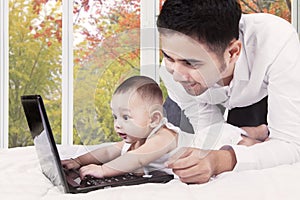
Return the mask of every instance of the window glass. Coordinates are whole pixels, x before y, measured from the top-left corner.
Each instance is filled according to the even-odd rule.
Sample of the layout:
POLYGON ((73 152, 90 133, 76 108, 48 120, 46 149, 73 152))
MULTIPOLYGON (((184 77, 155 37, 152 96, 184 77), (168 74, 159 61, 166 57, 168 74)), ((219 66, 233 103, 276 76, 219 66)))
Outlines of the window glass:
POLYGON ((115 134, 113 126, 113 119, 110 107, 110 102, 112 94, 117 85, 126 78, 130 76, 140 74, 140 34, 140 0, 96 0, 92 1, 80 0, 74 0, 73 20, 74 40, 74 121, 74 144, 98 144, 103 142, 118 141, 119 137, 115 134))
POLYGON ((23 146, 32 145, 32 140, 20 101, 20 96, 26 94, 39 94, 43 96, 45 104, 55 137, 56 142, 60 143, 61 117, 61 56, 62 52, 61 43, 62 16, 61 7, 61 1, 59 0, 35 1, 37 0, 9 0, 9 147, 23 146))
POLYGON ((261 0, 240 0, 241 6, 244 13, 268 13, 273 14, 285 19, 290 22, 291 22, 291 0, 267 0, 269 1, 261 0))

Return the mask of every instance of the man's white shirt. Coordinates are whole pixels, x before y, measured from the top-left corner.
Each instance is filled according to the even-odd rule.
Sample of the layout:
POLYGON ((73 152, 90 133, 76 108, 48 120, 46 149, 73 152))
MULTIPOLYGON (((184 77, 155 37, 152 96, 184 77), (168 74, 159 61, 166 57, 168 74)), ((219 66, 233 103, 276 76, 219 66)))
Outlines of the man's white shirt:
POLYGON ((281 18, 268 14, 260 14, 248 14, 242 15, 240 22, 240 31, 239 40, 242 41, 242 52, 235 66, 233 79, 228 86, 222 86, 216 85, 208 90, 200 96, 192 96, 186 93, 183 87, 178 83, 173 80, 172 76, 162 64, 160 70, 160 75, 168 91, 170 98, 175 101, 184 112, 189 119, 197 136, 201 138, 201 131, 206 130, 214 124, 226 123, 222 114, 216 104, 220 104, 229 109, 248 106, 257 102, 268 95, 268 114, 267 118, 270 135, 270 140, 250 147, 240 145, 236 145, 237 139, 236 135, 243 131, 235 127, 222 129, 225 135, 229 137, 233 136, 232 144, 228 144, 234 149, 237 159, 237 163, 234 170, 238 171, 248 169, 258 169, 276 166, 282 164, 288 164, 300 161, 300 49, 300 45, 298 35, 292 25, 281 18))

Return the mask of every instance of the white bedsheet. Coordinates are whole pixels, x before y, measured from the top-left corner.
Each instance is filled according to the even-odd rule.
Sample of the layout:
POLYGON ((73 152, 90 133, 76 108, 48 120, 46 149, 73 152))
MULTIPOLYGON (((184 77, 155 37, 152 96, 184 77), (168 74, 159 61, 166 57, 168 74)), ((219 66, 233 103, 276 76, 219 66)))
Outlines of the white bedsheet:
MULTIPOLYGON (((94 191, 82 194, 65 194, 61 192, 42 174, 34 147, 25 147, 6 149, 0 149, 0 200, 21 199, 26 199, 31 200, 38 199, 55 200, 80 199, 121 200, 126 199, 135 200, 157 200, 162 199, 166 200, 185 199, 191 200, 195 199, 208 200, 218 199, 227 200, 243 199, 244 200, 262 199, 279 200, 293 199, 300 200, 300 163, 261 170, 256 170, 240 172, 236 173, 232 172, 223 173, 208 183, 199 185, 189 185, 182 183, 177 179, 165 184, 156 184, 152 183, 132 186, 125 186, 94 191)), ((60 146, 59 149, 62 158, 81 154, 87 149, 82 146, 72 146, 64 147, 60 146)))

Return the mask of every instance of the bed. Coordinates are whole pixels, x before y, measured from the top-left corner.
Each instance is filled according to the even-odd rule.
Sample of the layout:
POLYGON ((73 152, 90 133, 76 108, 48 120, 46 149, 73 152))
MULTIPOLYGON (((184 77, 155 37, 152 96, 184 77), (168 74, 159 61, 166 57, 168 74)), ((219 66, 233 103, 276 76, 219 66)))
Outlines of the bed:
MULTIPOLYGON (((269 199, 273 200, 280 199, 300 199, 300 163, 296 163, 292 165, 284 165, 272 168, 261 170, 255 170, 239 172, 227 172, 219 175, 209 182, 205 184, 195 185, 194 184, 188 185, 180 182, 177 178, 165 184, 159 184, 151 183, 140 185, 118 187, 98 190, 82 194, 67 194, 63 193, 56 187, 42 174, 35 149, 32 145, 27 147, 22 147, 6 149, 0 149, 0 199, 10 200, 11 199, 26 199, 30 200, 39 199, 51 199, 55 200, 64 199, 102 199, 118 200, 127 199, 133 200, 164 199, 187 199, 191 200, 196 199, 220 199, 227 200, 241 199, 245 200, 250 199, 269 199)), ((84 153, 88 148, 84 146, 59 146, 58 147, 62 159, 67 158, 84 153)))

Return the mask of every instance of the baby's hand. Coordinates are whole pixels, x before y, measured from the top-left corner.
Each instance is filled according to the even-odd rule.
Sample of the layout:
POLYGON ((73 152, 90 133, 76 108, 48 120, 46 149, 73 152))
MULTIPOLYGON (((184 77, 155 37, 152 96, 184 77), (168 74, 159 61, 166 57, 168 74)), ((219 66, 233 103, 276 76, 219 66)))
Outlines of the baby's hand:
POLYGON ((85 179, 83 178, 88 175, 98 178, 103 178, 104 176, 103 170, 101 165, 91 164, 90 165, 84 166, 80 168, 80 171, 79 169, 81 179, 85 179))
POLYGON ((77 169, 81 167, 80 161, 76 159, 79 159, 77 158, 73 159, 61 160, 61 163, 64 168, 69 169, 77 169))

